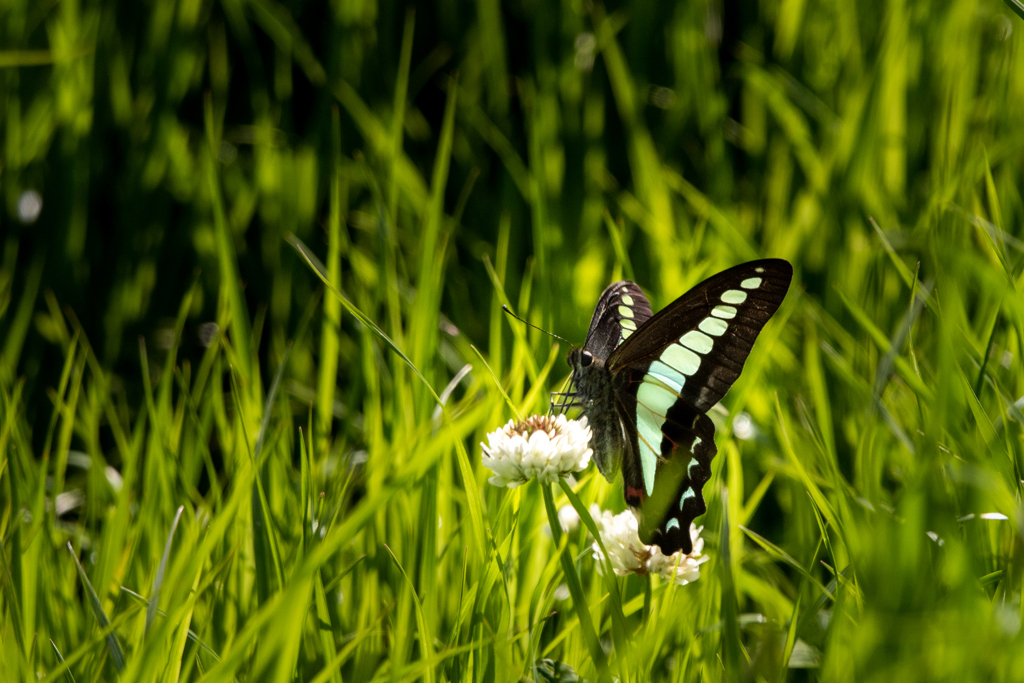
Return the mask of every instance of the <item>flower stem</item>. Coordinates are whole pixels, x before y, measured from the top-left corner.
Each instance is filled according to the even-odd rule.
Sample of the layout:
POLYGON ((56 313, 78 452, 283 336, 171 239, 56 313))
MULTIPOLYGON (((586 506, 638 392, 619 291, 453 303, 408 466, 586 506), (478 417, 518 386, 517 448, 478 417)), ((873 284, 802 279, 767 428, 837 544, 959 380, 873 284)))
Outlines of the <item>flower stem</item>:
POLYGON ((627 652, 628 640, 628 633, 621 603, 621 598, 609 554, 589 511, 576 494, 566 480, 562 479, 559 484, 597 544, 601 551, 604 568, 603 575, 610 600, 610 607, 612 619, 612 633, 617 653, 621 657, 627 652))
POLYGON ((566 543, 562 544, 562 532, 554 502, 551 485, 540 483, 553 540, 559 546, 560 560, 568 588, 578 617, 583 638, 590 653, 600 680, 605 681, 611 680, 606 656, 597 637, 579 577, 566 543))

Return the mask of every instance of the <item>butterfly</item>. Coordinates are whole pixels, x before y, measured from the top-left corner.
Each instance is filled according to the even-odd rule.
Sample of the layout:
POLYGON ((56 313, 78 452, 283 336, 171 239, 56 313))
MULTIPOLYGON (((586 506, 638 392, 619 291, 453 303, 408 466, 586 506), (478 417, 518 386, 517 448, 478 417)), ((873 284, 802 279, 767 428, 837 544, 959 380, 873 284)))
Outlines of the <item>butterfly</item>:
POLYGON ((572 370, 569 391, 553 394, 552 409, 558 413, 577 406, 588 419, 593 433, 591 444, 598 469, 610 481, 622 472, 625 501, 638 515, 641 540, 650 545, 658 544, 666 556, 676 551, 691 552, 690 522, 707 511, 702 489, 711 476, 711 462, 717 452, 713 423, 706 414, 727 392, 739 376, 757 336, 782 303, 792 279, 792 266, 783 259, 765 259, 737 265, 700 283, 655 315, 640 287, 630 280, 609 284, 600 297, 583 347, 572 348, 567 359, 572 370))

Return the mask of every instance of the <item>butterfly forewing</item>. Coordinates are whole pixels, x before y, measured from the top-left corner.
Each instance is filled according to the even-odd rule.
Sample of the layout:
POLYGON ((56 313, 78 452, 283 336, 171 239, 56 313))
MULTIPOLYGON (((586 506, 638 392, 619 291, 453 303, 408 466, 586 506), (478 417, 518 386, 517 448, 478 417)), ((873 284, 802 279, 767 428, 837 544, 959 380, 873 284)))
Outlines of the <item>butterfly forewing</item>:
POLYGON ((645 325, 614 351, 607 361, 613 374, 629 366, 649 373, 675 390, 677 394, 700 412, 705 412, 721 399, 738 377, 760 331, 782 303, 792 277, 792 268, 788 262, 776 258, 743 264, 722 272, 701 283, 647 321, 645 325))
POLYGON ((584 348, 600 360, 606 360, 619 345, 627 339, 652 316, 650 304, 638 285, 630 281, 620 281, 607 286, 599 300, 587 336, 584 348))
MULTIPOLYGON (((595 309, 583 349, 593 357, 603 362, 652 315, 650 304, 638 285, 630 281, 618 281, 610 285, 602 292, 595 309)), ((584 370, 574 372, 570 380, 568 391, 553 394, 551 410, 560 413, 569 408, 593 403, 594 397, 587 395, 586 384, 581 382, 588 373, 584 370)), ((618 454, 599 453, 599 463, 618 463, 618 454)))

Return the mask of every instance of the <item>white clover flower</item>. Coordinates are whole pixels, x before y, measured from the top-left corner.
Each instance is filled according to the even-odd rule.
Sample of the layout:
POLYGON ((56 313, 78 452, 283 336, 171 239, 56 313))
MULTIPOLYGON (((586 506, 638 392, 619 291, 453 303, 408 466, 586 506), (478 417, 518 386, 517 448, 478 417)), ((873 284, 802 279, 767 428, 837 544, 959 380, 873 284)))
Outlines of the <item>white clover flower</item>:
POLYGON ((575 472, 587 468, 593 451, 588 447, 592 434, 585 417, 578 420, 568 420, 563 414, 556 417, 544 415, 535 415, 517 423, 511 420, 501 429, 488 433, 488 445, 481 444, 483 451, 483 464, 496 474, 488 480, 493 485, 514 488, 536 477, 545 483, 552 483, 575 472))
MULTIPOLYGON (((558 511, 557 516, 559 526, 564 533, 570 533, 574 532, 578 529, 580 521, 579 515, 570 503, 561 507, 558 511)), ((549 538, 552 538, 551 529, 550 524, 546 523, 542 526, 542 533, 549 538)))
MULTIPOLYGON (((683 555, 681 551, 665 556, 658 545, 647 546, 639 538, 637 518, 628 510, 617 515, 609 511, 602 511, 597 505, 592 505, 590 511, 609 556, 610 563, 615 573, 621 576, 633 573, 642 575, 656 574, 679 585, 685 585, 698 579, 700 575, 699 566, 710 558, 701 552, 705 543, 699 535, 702 529, 691 523, 690 531, 693 548, 689 555, 683 555)), ((592 545, 593 555, 599 572, 603 572, 604 556, 596 540, 592 545)))
POLYGON ((569 533, 574 532, 579 527, 580 517, 575 508, 571 505, 565 505, 558 510, 558 516, 559 524, 564 532, 569 533))

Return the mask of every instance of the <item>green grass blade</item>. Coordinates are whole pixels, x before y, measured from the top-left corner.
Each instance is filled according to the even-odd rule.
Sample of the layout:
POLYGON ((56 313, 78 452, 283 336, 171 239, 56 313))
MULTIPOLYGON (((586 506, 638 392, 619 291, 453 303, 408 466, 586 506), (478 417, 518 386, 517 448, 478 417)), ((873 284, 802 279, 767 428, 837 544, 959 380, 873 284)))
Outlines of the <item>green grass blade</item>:
MULTIPOLYGON (((607 658, 598 640, 591 617, 590 609, 567 545, 560 548, 559 557, 566 582, 575 607, 582 635, 600 680, 610 680, 607 658)), ((555 544, 561 546, 562 535, 550 485, 540 483, 551 532, 555 544)))
MULTIPOLYGON (((308 249, 296 238, 292 237, 290 241, 311 268, 351 314, 375 333, 407 364, 428 389, 451 423, 451 418, 439 397, 419 370, 395 342, 327 280, 321 269, 317 268, 310 256, 308 249)), ((467 495, 474 538, 474 544, 481 557, 485 556, 483 513, 483 506, 466 451, 461 441, 455 441, 459 469, 467 495)))
POLYGON ((782 667, 780 668, 778 680, 783 683, 788 679, 788 667, 796 642, 797 628, 799 617, 802 594, 799 594, 795 603, 787 632, 782 659, 782 667))
MULTIPOLYGON (((323 302, 324 317, 321 329, 316 403, 318 452, 326 458, 328 452, 328 444, 332 421, 338 370, 339 336, 341 324, 341 303, 336 297, 326 297, 323 302)), ((326 276, 330 282, 341 282, 341 256, 347 241, 344 237, 344 215, 347 210, 348 178, 342 166, 340 147, 341 143, 340 114, 335 106, 331 111, 332 155, 332 171, 330 191, 330 205, 327 226, 327 237, 326 276)))
MULTIPOLYGON (((420 638, 420 646, 427 659, 433 658, 434 653, 433 642, 434 638, 423 612, 423 607, 415 588, 407 573, 389 546, 385 544, 385 548, 404 579, 405 584, 410 593, 413 605, 420 638)), ((432 670, 426 669, 424 673, 425 679, 428 683, 434 680, 432 670)))
POLYGON ((760 535, 745 527, 741 526, 740 529, 752 540, 759 545, 775 559, 783 562, 799 572, 803 578, 813 585, 827 597, 832 597, 831 592, 794 558, 783 550, 760 535))
POLYGON ((175 533, 182 514, 184 510, 184 506, 179 506, 176 513, 166 540, 163 553, 156 573, 151 591, 151 596, 147 608, 145 626, 145 633, 148 634, 156 615, 159 602, 160 592, 162 588, 165 573, 175 533))
MULTIPOLYGON (((866 313, 842 292, 837 290, 838 295, 849 311, 861 326, 869 335, 881 351, 888 352, 893 349, 888 339, 877 327, 866 313)), ((895 355, 893 361, 898 375, 924 400, 930 402, 933 398, 933 393, 924 383, 902 357, 895 355)))
POLYGON ((0 354, 0 377, 14 377, 25 339, 28 333, 34 306, 42 279, 44 260, 40 257, 36 257, 32 263, 24 283, 24 288, 12 321, 6 332, 2 354, 0 354))
MULTIPOLYGON (((111 624, 102 606, 100 599, 88 578, 70 542, 66 545, 74 561, 84 588, 88 596, 93 612, 101 629, 107 629, 111 624)), ((111 629, 106 638, 107 646, 116 669, 120 672, 125 669, 125 657, 119 641, 115 633, 111 629)))
POLYGON ((232 342, 237 351, 237 357, 240 373, 247 384, 252 378, 251 360, 253 347, 248 312, 241 290, 235 252, 225 214, 218 175, 214 163, 216 151, 213 144, 214 137, 213 113, 208 99, 205 116, 207 137, 210 141, 210 150, 204 157, 204 171, 212 209, 217 249, 219 272, 222 290, 226 292, 229 304, 232 342))
POLYGON ((720 537, 720 547, 722 551, 721 568, 721 609, 723 624, 722 649, 721 657, 724 664, 726 678, 731 681, 739 681, 741 676, 740 666, 741 662, 741 652, 740 627, 738 617, 738 600, 733 570, 734 561, 732 556, 728 512, 728 491, 723 489, 722 496, 723 502, 722 507, 723 513, 720 537))
MULTIPOLYGON (((50 643, 58 659, 61 664, 66 666, 65 660, 59 649, 52 639, 50 639, 50 643)), ((71 683, 75 683, 75 679, 69 668, 65 668, 65 672, 66 677, 71 683)))

